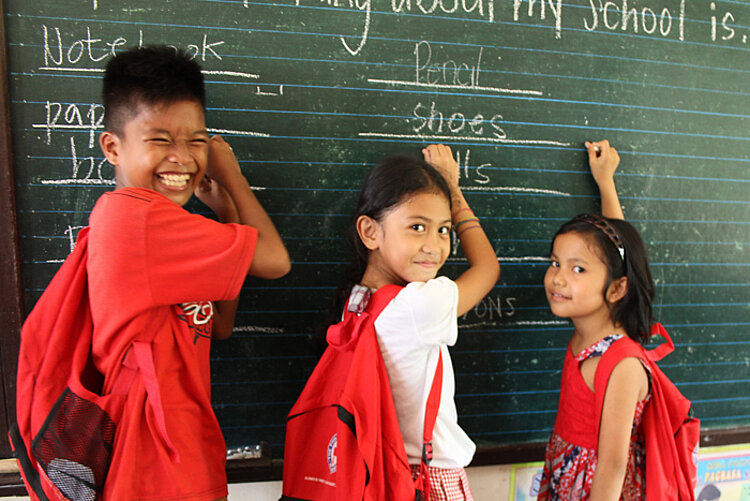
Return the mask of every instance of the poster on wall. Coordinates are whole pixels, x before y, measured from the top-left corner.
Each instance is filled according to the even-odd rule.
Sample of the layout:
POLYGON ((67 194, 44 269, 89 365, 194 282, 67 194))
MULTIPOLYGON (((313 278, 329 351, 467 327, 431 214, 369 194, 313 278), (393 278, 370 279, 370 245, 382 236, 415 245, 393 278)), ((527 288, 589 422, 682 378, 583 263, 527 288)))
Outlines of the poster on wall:
MULTIPOLYGON (((746 444, 741 445, 705 448, 700 451, 697 470, 696 501, 750 501, 750 447, 746 444)), ((543 468, 542 462, 512 465, 511 472, 510 492, 508 499, 512 501, 535 501, 537 496, 543 468)))
POLYGON ((700 452, 698 466, 698 480, 695 493, 697 501, 750 501, 750 448, 746 445, 706 448, 700 452))

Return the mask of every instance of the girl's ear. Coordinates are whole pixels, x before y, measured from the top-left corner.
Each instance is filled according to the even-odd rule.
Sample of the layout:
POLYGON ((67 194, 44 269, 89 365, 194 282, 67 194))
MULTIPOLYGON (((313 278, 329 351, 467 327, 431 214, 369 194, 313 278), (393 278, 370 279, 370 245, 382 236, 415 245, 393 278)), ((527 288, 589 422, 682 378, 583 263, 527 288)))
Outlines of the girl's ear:
POLYGON ((381 228, 379 223, 375 220, 366 215, 362 215, 357 218, 356 227, 358 235, 365 247, 369 250, 374 250, 378 248, 380 243, 380 238, 381 228))
POLYGON ((626 276, 624 276, 616 280, 612 281, 607 291, 606 296, 608 302, 613 305, 627 294, 628 290, 628 280, 626 276))

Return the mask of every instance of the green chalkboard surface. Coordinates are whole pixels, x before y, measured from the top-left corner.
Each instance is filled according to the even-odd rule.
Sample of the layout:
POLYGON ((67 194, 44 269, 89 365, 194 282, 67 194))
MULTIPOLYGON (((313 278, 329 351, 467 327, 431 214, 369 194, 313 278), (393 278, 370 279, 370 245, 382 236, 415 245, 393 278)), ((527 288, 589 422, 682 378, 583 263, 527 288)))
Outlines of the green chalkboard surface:
MULTIPOLYGON (((283 446, 284 419, 320 355, 316 331, 324 319, 329 299, 348 259, 342 238, 363 176, 370 166, 390 153, 413 153, 432 141, 450 144, 459 158, 462 186, 490 236, 502 267, 502 277, 490 295, 460 321, 459 341, 453 349, 460 423, 481 447, 545 441, 554 420, 563 354, 572 327, 549 313, 542 287, 550 238, 560 223, 580 212, 597 210, 597 195, 585 162, 583 140, 609 138, 622 154, 621 171, 616 178, 627 216, 646 239, 657 286, 656 317, 670 329, 678 349, 662 365, 689 398, 707 430, 750 426, 750 98, 750 2, 719 0, 178 0, 156 2, 139 0, 4 0, 17 207, 26 308, 30 309, 66 255, 98 196, 113 187, 113 170, 103 159, 95 140, 103 125, 99 93, 102 69, 113 53, 138 44, 166 43, 190 49, 203 66, 207 83, 209 127, 232 143, 245 173, 280 230, 293 258, 292 273, 277 282, 247 279, 232 339, 214 343, 212 354, 213 399, 229 448, 269 441, 277 458, 283 446)), ((460 253, 454 253, 443 272, 455 278, 466 265, 460 253)))

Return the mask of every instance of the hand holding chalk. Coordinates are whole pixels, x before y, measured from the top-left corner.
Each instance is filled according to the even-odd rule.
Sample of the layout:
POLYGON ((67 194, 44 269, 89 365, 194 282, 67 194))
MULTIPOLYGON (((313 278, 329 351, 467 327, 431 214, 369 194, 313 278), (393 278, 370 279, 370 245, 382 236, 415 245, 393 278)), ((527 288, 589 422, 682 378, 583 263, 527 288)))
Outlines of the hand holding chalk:
POLYGON ((588 151, 590 169, 595 180, 600 187, 604 184, 614 183, 614 174, 619 164, 619 155, 616 149, 610 146, 608 140, 604 140, 595 143, 586 141, 585 145, 588 151))

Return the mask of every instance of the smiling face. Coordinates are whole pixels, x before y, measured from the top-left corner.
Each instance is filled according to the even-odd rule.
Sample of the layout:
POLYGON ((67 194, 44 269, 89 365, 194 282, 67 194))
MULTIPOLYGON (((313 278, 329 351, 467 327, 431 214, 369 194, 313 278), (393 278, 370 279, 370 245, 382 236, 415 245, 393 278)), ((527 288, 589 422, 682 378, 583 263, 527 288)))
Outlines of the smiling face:
POLYGON ((374 288, 378 288, 388 284, 404 284, 417 281, 426 281, 435 277, 450 253, 450 239, 451 217, 449 202, 444 195, 428 192, 422 192, 409 195, 405 200, 387 212, 379 222, 362 215, 358 227, 363 242, 370 252, 367 268, 362 280, 363 284, 374 288))
MULTIPOLYGON (((574 320, 598 320, 605 321, 610 318, 610 311, 604 292, 607 285, 608 273, 606 265, 595 251, 592 243, 584 236, 573 231, 556 236, 550 258, 550 265, 545 275, 544 282, 546 293, 553 315, 574 320)), ((606 293, 610 296, 612 287, 606 293)))
POLYGON ((100 145, 108 161, 115 166, 117 188, 134 187, 148 188, 162 194, 181 207, 188 201, 204 176, 207 163, 209 136, 206 130, 203 108, 197 101, 185 100, 159 106, 139 105, 138 111, 125 125, 121 135, 105 131, 100 137, 100 145))

